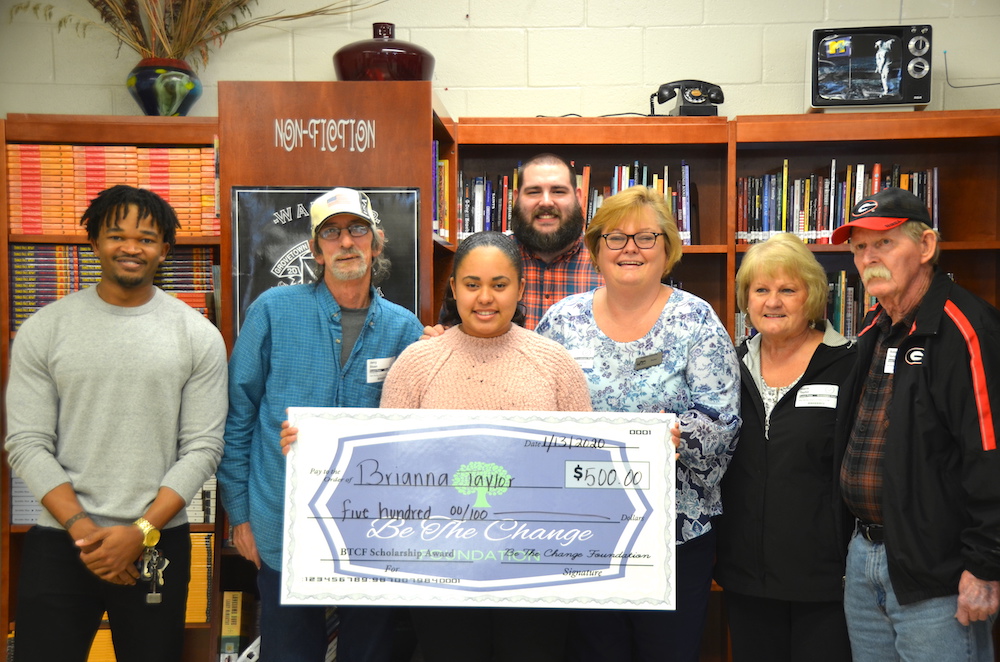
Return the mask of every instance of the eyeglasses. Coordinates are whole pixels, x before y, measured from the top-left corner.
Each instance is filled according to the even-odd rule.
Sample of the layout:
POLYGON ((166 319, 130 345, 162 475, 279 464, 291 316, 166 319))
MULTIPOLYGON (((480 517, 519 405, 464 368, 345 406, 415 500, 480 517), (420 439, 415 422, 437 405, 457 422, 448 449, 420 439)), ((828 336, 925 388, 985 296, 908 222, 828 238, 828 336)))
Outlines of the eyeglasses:
MULTIPOLYGON (((327 240, 336 240, 340 238, 342 229, 335 225, 330 225, 322 229, 318 232, 318 236, 322 239, 327 240)), ((354 224, 346 228, 351 237, 356 238, 363 237, 369 233, 371 229, 368 225, 354 224)))
POLYGON ((665 233, 645 232, 630 234, 615 232, 600 235, 605 241, 608 248, 612 250, 620 250, 625 247, 629 239, 633 240, 637 248, 644 249, 648 249, 655 246, 657 237, 661 236, 665 236, 665 233))

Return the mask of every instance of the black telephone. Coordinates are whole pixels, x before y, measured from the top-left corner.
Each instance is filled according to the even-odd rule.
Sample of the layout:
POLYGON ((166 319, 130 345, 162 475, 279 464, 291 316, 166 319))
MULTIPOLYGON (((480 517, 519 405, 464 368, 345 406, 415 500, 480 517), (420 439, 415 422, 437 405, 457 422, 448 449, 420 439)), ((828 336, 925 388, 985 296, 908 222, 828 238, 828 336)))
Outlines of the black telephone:
POLYGON ((651 116, 655 115, 654 100, 661 104, 675 97, 680 91, 681 101, 670 115, 691 116, 714 116, 718 114, 718 110, 714 105, 724 103, 724 95, 720 86, 704 81, 688 79, 669 82, 660 86, 657 92, 650 96, 651 116))

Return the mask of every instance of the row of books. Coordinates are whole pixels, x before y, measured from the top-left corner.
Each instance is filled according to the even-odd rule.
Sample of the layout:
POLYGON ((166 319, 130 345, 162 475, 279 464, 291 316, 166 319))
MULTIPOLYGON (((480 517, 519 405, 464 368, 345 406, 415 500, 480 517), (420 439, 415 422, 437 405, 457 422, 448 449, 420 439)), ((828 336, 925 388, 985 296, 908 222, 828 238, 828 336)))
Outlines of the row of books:
POLYGON ((212 524, 216 522, 217 502, 217 496, 218 492, 216 479, 213 474, 204 484, 202 488, 191 500, 186 507, 186 511, 189 523, 194 524, 212 524))
POLYGON ((433 232, 446 241, 450 241, 450 224, 448 220, 449 208, 449 190, 448 161, 439 157, 440 142, 435 139, 432 143, 432 185, 431 189, 432 199, 432 226, 433 232))
MULTIPOLYGON (((99 282, 101 271, 100 261, 87 245, 12 243, 9 247, 11 329, 15 331, 27 318, 41 307, 70 293, 99 282)), ((174 247, 157 272, 154 283, 165 291, 180 298, 210 319, 215 318, 216 267, 213 263, 212 249, 208 246, 179 245, 174 247)))
POLYGON ((909 190, 925 202, 934 228, 938 230, 939 206, 938 167, 905 172, 898 163, 886 168, 881 164, 848 164, 843 171, 839 170, 837 160, 832 158, 828 171, 795 178, 789 175, 789 163, 786 158, 778 172, 737 178, 737 244, 763 242, 775 232, 793 232, 809 243, 828 244, 834 230, 850 220, 850 210, 858 202, 885 187, 892 186, 909 190))
MULTIPOLYGON (((595 186, 592 180, 592 166, 586 163, 577 176, 577 185, 583 192, 582 210, 585 224, 588 224, 605 199, 635 185, 642 185, 654 189, 664 196, 674 215, 684 244, 691 244, 696 217, 690 165, 683 160, 672 172, 670 166, 664 166, 662 170, 637 161, 630 164, 619 164, 612 167, 607 185, 595 186)), ((492 175, 459 171, 456 190, 458 212, 454 229, 449 222, 447 204, 437 204, 438 213, 434 230, 446 241, 459 240, 471 233, 487 230, 509 232, 514 205, 514 193, 518 188, 519 163, 510 174, 492 175)), ((438 189, 437 200, 448 200, 447 165, 442 161, 439 166, 437 175, 438 189)))
MULTIPOLYGON (((841 270, 827 274, 828 288, 827 306, 825 317, 834 329, 848 339, 856 339, 862 323, 869 309, 876 303, 874 297, 866 293, 857 272, 841 270)), ((742 312, 737 312, 734 327, 734 335, 737 345, 752 336, 754 332, 748 325, 748 320, 742 312)))
POLYGON ((81 232, 79 225, 82 214, 99 192, 119 183, 149 189, 159 194, 175 209, 181 224, 178 236, 219 236, 218 184, 215 149, 210 147, 144 147, 112 145, 20 144, 7 145, 9 232, 16 234, 72 234, 81 232))

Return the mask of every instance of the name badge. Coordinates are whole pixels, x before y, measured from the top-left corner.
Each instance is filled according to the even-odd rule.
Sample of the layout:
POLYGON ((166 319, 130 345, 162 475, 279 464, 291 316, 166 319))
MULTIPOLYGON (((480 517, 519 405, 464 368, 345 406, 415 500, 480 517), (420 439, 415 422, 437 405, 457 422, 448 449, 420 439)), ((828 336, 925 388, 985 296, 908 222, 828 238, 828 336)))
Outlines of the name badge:
POLYGON ((568 350, 570 355, 578 364, 582 370, 592 370, 594 365, 594 358, 593 351, 589 348, 576 348, 568 350))
POLYGON ((795 402, 795 407, 818 407, 835 409, 837 405, 837 400, 839 392, 839 386, 826 384, 809 384, 800 388, 797 394, 795 402))
POLYGON ((887 374, 893 374, 894 370, 895 362, 897 354, 897 348, 889 348, 887 351, 885 364, 884 365, 884 372, 887 374))
POLYGON ((656 366, 662 364, 663 358, 663 353, 661 351, 653 354, 637 358, 635 362, 635 369, 640 370, 656 366))
POLYGON ((367 383, 383 383, 388 372, 397 357, 390 357, 386 358, 367 359, 367 383))

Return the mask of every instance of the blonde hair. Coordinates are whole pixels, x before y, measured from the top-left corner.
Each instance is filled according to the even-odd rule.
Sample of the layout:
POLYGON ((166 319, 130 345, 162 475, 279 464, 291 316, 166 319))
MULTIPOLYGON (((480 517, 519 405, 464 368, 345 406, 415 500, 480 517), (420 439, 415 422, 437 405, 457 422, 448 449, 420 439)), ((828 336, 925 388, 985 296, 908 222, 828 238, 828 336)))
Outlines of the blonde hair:
POLYGON ((773 277, 780 272, 791 278, 801 280, 805 286, 807 297, 805 305, 805 312, 811 322, 818 322, 824 319, 828 293, 828 281, 825 271, 812 253, 796 235, 789 233, 778 233, 771 236, 767 241, 751 246, 744 256, 736 277, 737 305, 742 312, 746 313, 751 283, 760 276, 773 277))
POLYGON ((607 198, 595 214, 584 234, 584 241, 590 253, 594 267, 599 270, 597 259, 600 250, 606 247, 600 235, 608 233, 624 224, 627 220, 636 216, 646 207, 652 209, 660 229, 664 234, 663 246, 666 257, 666 264, 661 278, 669 274, 675 265, 680 261, 682 254, 680 235, 672 212, 662 196, 654 190, 637 184, 611 197, 607 198))

